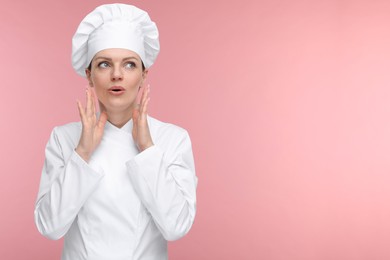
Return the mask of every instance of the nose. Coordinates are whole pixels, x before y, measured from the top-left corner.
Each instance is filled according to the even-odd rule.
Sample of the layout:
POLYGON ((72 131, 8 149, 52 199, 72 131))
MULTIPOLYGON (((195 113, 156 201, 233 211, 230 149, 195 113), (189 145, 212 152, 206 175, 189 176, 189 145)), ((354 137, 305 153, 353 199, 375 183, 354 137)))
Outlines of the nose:
POLYGON ((120 67, 121 66, 114 66, 113 69, 111 77, 113 81, 120 80, 123 78, 123 73, 120 67))

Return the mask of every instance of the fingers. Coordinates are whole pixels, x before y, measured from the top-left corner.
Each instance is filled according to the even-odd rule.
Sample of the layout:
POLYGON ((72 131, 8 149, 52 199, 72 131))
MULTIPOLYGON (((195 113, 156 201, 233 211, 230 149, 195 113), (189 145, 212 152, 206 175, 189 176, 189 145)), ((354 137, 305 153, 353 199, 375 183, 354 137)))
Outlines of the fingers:
POLYGON ((92 111, 93 115, 97 115, 96 114, 95 108, 96 110, 95 102, 96 98, 95 97, 95 93, 93 89, 91 87, 90 89, 92 104, 92 111))
POLYGON ((105 125, 107 120, 107 116, 106 112, 102 112, 100 115, 97 125, 97 127, 96 127, 97 129, 96 131, 97 137, 100 141, 103 135, 104 129, 104 127, 105 125))
POLYGON ((150 87, 149 85, 143 89, 142 95, 140 100, 140 104, 135 107, 133 111, 133 128, 132 132, 133 138, 139 150, 142 151, 154 144, 152 142, 150 134, 147 119, 147 110, 150 99, 149 95, 150 93, 150 87))
POLYGON ((91 88, 88 86, 86 89, 86 105, 84 108, 79 100, 77 100, 77 104, 79 112, 80 117, 83 124, 88 124, 89 119, 93 119, 94 116, 96 120, 95 105, 95 104, 94 100, 95 96, 91 88))
POLYGON ((147 108, 150 98, 149 96, 144 103, 142 107, 140 112, 141 116, 142 117, 146 117, 147 115, 147 108))
POLYGON ((144 90, 142 96, 140 107, 140 111, 141 119, 146 118, 147 114, 147 107, 150 99, 149 95, 150 91, 150 85, 148 85, 144 90))
POLYGON ((93 114, 93 104, 91 90, 89 86, 88 85, 86 92, 87 98, 86 113, 88 117, 92 116, 93 114))
POLYGON ((77 104, 80 117, 80 118, 82 122, 85 117, 85 112, 83 107, 82 106, 80 101, 78 100, 77 99, 77 104))
POLYGON ((132 116, 133 122, 134 125, 138 123, 137 122, 139 114, 139 105, 137 105, 133 110, 132 116))
POLYGON ((107 114, 106 112, 102 112, 100 115, 98 123, 98 128, 104 128, 104 126, 107 120, 107 114))
POLYGON ((149 95, 150 89, 150 85, 146 85, 148 86, 143 90, 141 101, 141 108, 143 104, 147 99, 149 95))
POLYGON ((142 88, 142 92, 141 97, 139 101, 139 105, 142 106, 143 103, 145 98, 146 92, 146 90, 149 85, 146 87, 144 87, 142 88))

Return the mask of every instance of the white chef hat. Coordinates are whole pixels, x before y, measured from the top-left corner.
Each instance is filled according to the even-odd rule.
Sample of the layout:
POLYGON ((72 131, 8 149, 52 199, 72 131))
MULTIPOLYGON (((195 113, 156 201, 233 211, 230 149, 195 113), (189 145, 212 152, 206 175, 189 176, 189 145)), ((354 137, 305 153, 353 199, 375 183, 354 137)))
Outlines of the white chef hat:
POLYGON ((145 67, 148 68, 153 64, 159 52, 160 47, 159 43, 157 26, 150 18, 148 13, 132 5, 120 4, 106 4, 98 7, 84 18, 81 22, 72 40, 72 66, 79 75, 86 77, 85 70, 89 65, 96 53, 102 50, 110 48, 121 48, 133 51, 139 55, 145 67))

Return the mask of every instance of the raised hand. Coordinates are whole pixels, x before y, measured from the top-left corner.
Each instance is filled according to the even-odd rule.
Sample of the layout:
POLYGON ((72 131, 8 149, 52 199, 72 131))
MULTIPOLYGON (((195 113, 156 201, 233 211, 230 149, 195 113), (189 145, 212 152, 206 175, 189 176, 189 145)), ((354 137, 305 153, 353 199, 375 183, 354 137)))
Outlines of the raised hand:
POLYGON ((88 162, 93 152, 99 144, 102 138, 105 124, 107 120, 107 115, 103 110, 101 113, 99 119, 97 119, 95 108, 95 97, 93 92, 91 88, 87 86, 86 93, 86 101, 87 103, 84 109, 79 101, 77 101, 78 108, 82 124, 82 131, 78 146, 76 148, 76 152, 87 162, 88 162))
POLYGON ((133 111, 133 126, 132 135, 135 142, 140 152, 141 152, 150 147, 154 145, 151 137, 147 120, 147 109, 148 103, 150 99, 149 95, 150 91, 150 85, 143 89, 141 98, 141 102, 133 111))

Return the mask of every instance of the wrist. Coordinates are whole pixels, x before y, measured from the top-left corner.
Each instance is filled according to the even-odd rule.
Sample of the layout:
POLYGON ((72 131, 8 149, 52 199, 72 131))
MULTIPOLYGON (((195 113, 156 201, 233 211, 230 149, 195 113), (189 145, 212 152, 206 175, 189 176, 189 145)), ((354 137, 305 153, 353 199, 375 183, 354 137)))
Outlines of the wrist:
POLYGON ((88 162, 90 158, 90 154, 91 153, 87 152, 79 146, 77 146, 75 150, 78 155, 85 161, 88 162))
POLYGON ((140 148, 140 152, 142 152, 147 149, 153 146, 155 144, 152 142, 148 144, 143 146, 139 147, 140 148))

